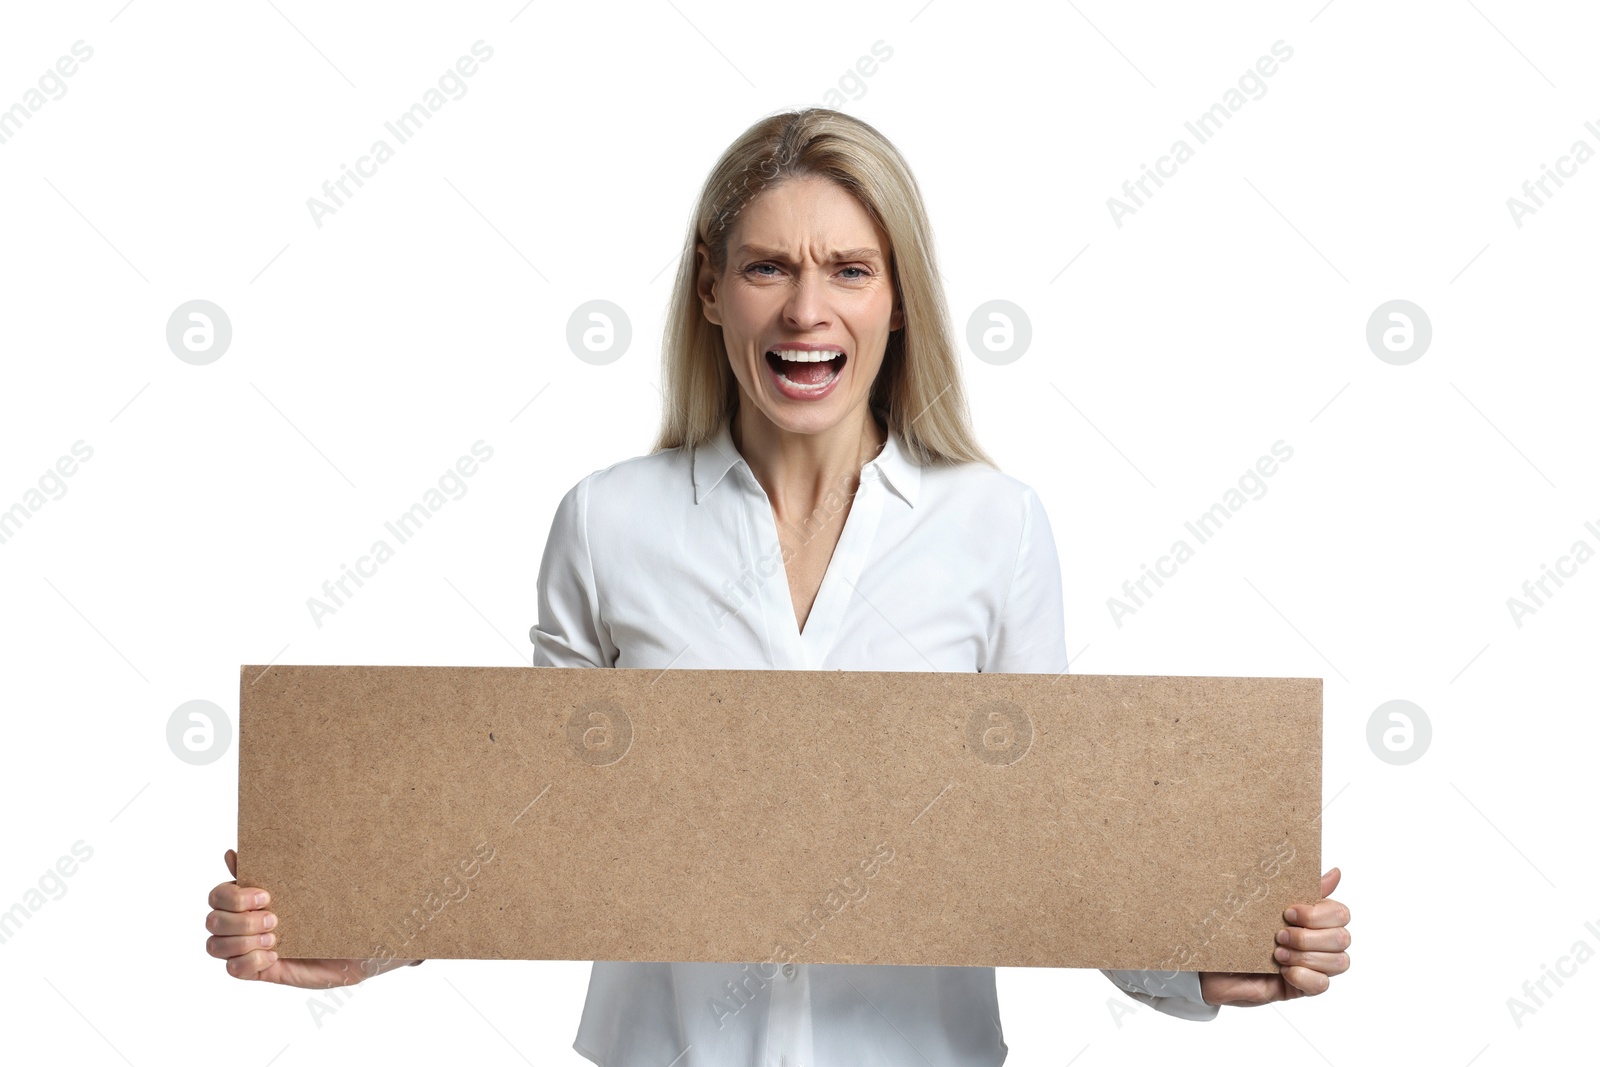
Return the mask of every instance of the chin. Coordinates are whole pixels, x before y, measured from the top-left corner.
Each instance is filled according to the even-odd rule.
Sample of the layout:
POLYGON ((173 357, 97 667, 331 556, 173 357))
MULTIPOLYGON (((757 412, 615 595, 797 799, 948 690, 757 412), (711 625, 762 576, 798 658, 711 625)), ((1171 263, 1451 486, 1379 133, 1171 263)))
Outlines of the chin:
POLYGON ((795 433, 815 434, 825 432, 837 426, 853 408, 850 403, 829 398, 827 402, 797 410, 793 409, 774 411, 763 408, 762 412, 770 422, 784 430, 795 433))

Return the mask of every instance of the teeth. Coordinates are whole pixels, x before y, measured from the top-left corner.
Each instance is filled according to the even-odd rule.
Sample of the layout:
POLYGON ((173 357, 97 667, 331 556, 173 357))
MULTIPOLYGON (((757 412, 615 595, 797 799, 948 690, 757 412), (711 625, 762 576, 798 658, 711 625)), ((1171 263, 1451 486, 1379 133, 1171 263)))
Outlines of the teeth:
POLYGON ((783 348, 769 350, 783 360, 793 362, 819 362, 831 360, 843 354, 842 351, 807 351, 783 348))

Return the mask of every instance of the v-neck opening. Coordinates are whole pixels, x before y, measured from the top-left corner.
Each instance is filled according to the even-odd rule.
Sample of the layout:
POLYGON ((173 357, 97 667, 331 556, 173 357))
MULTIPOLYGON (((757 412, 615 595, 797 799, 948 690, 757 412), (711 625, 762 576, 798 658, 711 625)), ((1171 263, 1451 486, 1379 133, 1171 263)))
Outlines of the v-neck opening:
MULTIPOLYGON (((783 587, 788 596, 788 610, 786 618, 794 621, 795 638, 803 644, 807 641, 808 631, 813 632, 811 625, 817 617, 823 602, 823 596, 843 548, 851 519, 858 512, 856 507, 861 495, 860 484, 852 496, 843 527, 833 548, 804 623, 799 620, 794 601, 794 588, 789 579, 787 563, 780 562, 780 573, 784 576, 783 587)), ((773 529, 777 534, 777 524, 774 516, 773 529)))
MULTIPOLYGON (((876 472, 868 463, 859 476, 857 489, 851 500, 843 528, 833 550, 804 625, 798 620, 787 565, 779 554, 780 589, 769 598, 769 610, 783 613, 783 639, 791 658, 805 668, 819 667, 832 649, 844 613, 860 579, 882 513, 883 488, 876 472)), ((777 520, 764 489, 756 483, 764 509, 765 526, 774 539, 778 538, 777 520)))
MULTIPOLYGON (((878 459, 886 450, 897 447, 885 413, 874 409, 873 416, 886 438, 876 454, 862 465, 846 517, 804 624, 796 618, 794 597, 770 498, 742 455, 735 463, 742 471, 747 490, 761 503, 759 520, 747 514, 747 536, 753 535, 752 561, 759 545, 771 543, 779 561, 774 575, 763 574, 755 596, 762 606, 765 641, 774 667, 781 669, 819 668, 836 644, 850 600, 854 596, 879 527, 888 490, 878 459)), ((722 428, 731 446, 731 418, 722 428)))

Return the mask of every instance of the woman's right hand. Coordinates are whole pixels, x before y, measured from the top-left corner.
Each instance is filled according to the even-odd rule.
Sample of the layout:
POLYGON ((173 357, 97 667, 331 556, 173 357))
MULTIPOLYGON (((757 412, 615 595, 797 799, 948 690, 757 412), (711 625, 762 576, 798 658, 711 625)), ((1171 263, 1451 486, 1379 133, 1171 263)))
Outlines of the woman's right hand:
MULTIPOLYGON (((242 980, 258 980, 305 988, 325 988, 357 984, 369 975, 363 971, 361 959, 279 959, 272 948, 276 943, 277 916, 267 908, 271 898, 265 890, 239 887, 233 880, 215 886, 208 897, 212 908, 204 923, 210 934, 205 945, 209 955, 226 960, 227 973, 242 980)), ((229 848, 224 857, 230 873, 236 875, 236 852, 229 848)))

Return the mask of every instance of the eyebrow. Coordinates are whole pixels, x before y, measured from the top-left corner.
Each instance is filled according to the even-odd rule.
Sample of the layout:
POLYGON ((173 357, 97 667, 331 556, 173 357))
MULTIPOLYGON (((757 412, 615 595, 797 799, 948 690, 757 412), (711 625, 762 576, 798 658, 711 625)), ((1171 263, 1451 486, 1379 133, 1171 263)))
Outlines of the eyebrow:
MULTIPOLYGON (((860 261, 881 262, 882 254, 876 249, 863 247, 831 251, 827 262, 835 263, 855 260, 860 261)), ((740 247, 738 251, 741 256, 748 255, 761 259, 769 259, 787 262, 791 261, 787 254, 778 250, 756 245, 747 244, 740 247)))

